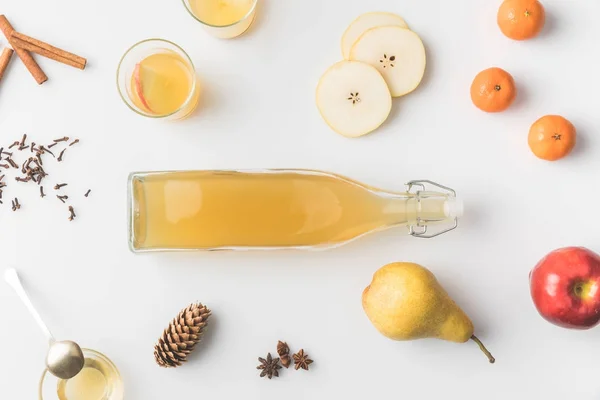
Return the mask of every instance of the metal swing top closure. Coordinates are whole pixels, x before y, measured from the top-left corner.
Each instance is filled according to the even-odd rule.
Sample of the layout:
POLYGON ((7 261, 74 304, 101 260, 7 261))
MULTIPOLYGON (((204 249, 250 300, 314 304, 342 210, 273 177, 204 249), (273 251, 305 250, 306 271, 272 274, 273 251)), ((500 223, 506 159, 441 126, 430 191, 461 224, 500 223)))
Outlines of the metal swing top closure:
POLYGON ((414 193, 417 203, 417 214, 416 223, 409 226, 409 234, 414 237, 421 238, 432 238, 456 229, 458 226, 458 216, 455 216, 453 223, 451 226, 432 232, 429 228, 429 224, 444 221, 439 219, 427 219, 419 217, 421 200, 426 197, 428 193, 432 193, 428 189, 428 187, 432 187, 438 190, 437 193, 439 196, 439 189, 444 194, 448 195, 450 199, 456 200, 456 191, 450 188, 428 180, 413 180, 406 183, 408 193, 414 193))

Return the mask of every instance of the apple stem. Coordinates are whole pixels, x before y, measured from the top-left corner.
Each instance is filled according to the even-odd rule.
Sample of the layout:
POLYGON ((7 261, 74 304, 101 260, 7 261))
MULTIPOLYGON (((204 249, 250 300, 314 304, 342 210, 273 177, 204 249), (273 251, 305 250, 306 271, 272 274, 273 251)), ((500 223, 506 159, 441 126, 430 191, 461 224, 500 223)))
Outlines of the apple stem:
POLYGON ((470 339, 477 343, 480 349, 488 358, 490 363, 494 363, 495 362, 495 358, 492 355, 478 338, 474 335, 472 335, 470 339))

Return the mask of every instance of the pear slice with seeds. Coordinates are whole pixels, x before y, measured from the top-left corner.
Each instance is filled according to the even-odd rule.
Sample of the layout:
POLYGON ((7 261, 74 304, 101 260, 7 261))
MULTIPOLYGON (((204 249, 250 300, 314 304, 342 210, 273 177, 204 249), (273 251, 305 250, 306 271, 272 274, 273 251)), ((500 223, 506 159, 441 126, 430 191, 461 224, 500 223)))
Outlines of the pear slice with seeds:
POLYGON ((341 61, 330 67, 323 75, 319 81, 316 92, 316 100, 317 106, 323 118, 334 131, 346 137, 358 137, 369 133, 378 128, 387 118, 391 112, 392 101, 389 89, 384 79, 377 69, 368 64, 356 61, 341 61))
POLYGON ((408 94, 417 88, 424 75, 426 63, 426 55, 424 46, 419 36, 410 30, 396 26, 384 26, 370 29, 361 36, 352 47, 350 53, 350 60, 361 61, 376 67, 386 81, 393 97, 398 97, 408 94))
POLYGON ((348 60, 350 55, 350 51, 353 44, 369 29, 381 26, 398 26, 404 28, 409 28, 403 18, 395 14, 387 12, 369 12, 359 16, 347 28, 342 37, 341 46, 344 59, 348 60))

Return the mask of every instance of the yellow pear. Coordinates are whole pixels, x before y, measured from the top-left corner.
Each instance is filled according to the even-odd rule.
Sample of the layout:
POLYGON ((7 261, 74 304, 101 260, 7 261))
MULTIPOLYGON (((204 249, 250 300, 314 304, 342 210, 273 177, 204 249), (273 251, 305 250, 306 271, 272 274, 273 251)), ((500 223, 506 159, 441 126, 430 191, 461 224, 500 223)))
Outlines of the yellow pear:
POLYGON ((472 322, 464 312, 450 297, 431 272, 418 264, 397 262, 388 264, 381 268, 374 274, 371 284, 363 291, 362 298, 363 307, 372 324, 384 335, 394 340, 411 340, 425 338, 435 338, 453 342, 464 343, 470 339, 476 342, 489 359, 490 363, 496 361, 474 334, 474 328, 472 322))

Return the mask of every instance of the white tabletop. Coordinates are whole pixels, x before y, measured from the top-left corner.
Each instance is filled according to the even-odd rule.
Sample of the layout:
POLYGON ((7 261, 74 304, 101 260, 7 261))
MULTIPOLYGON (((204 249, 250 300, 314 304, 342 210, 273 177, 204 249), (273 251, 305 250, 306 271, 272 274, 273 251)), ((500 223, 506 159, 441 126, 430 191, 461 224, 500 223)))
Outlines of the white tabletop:
MULTIPOLYGON (((24 208, 14 214, 6 204, 0 207, 0 267, 17 266, 33 300, 57 337, 74 339, 111 357, 124 376, 127 399, 193 398, 228 399, 450 398, 454 399, 563 398, 596 399, 600 394, 596 357, 600 347, 600 331, 577 332, 553 327, 537 315, 528 292, 528 272, 549 250, 566 245, 583 245, 599 251, 597 178, 600 167, 598 50, 600 2, 593 0, 545 0, 549 21, 541 37, 521 44, 504 38, 495 24, 498 1, 394 0, 262 1, 256 23, 247 36, 231 41, 212 39, 187 13, 179 0, 30 1, 3 1, 2 10, 18 30, 89 58, 89 67, 83 72, 43 59, 39 62, 51 79, 39 88, 20 63, 14 61, 0 86, 0 136, 5 144, 25 133, 45 141, 64 135, 80 138, 81 143, 48 179, 68 182, 79 217, 71 224, 64 206, 54 198, 39 199, 34 188, 12 185, 6 190, 19 195, 24 208), (435 239, 418 241, 397 230, 377 234, 329 252, 203 253, 136 256, 128 251, 126 229, 126 178, 130 171, 265 167, 314 168, 344 174, 364 182, 395 190, 410 179, 430 179, 453 187, 465 201, 466 214, 458 230, 435 239), (427 48, 428 63, 425 81, 413 94, 394 101, 393 117, 376 133, 360 139, 346 139, 329 130, 314 105, 316 83, 323 70, 341 58, 339 44, 342 31, 359 13, 376 10, 398 12, 422 38, 427 48), (433 340, 394 343, 376 332, 361 309, 361 292, 378 268, 391 261, 415 261, 429 267, 475 323, 477 333, 496 357, 496 365, 489 365, 474 343, 456 344, 433 340), (205 85, 200 113, 179 123, 158 122, 133 114, 120 100, 114 83, 119 56, 136 41, 153 36, 178 42, 190 54, 205 85), (205 341, 187 365, 173 370, 160 369, 153 361, 153 346, 166 324, 181 308, 198 299, 214 310, 205 341), (527 145, 528 127, 543 114, 562 114, 575 124, 580 136, 576 151, 568 158, 552 164, 535 159, 527 145), (493 66, 503 67, 515 76, 519 92, 515 106, 505 113, 490 116, 472 106, 468 88, 477 71, 493 66), (305 348, 315 361, 310 372, 285 371, 279 380, 259 379, 256 358, 274 350, 278 339, 286 340, 294 349, 305 348), (89 187, 93 190, 88 200, 81 196, 89 187)), ((34 399, 46 349, 43 337, 11 289, 0 283, 1 399, 34 399)))

